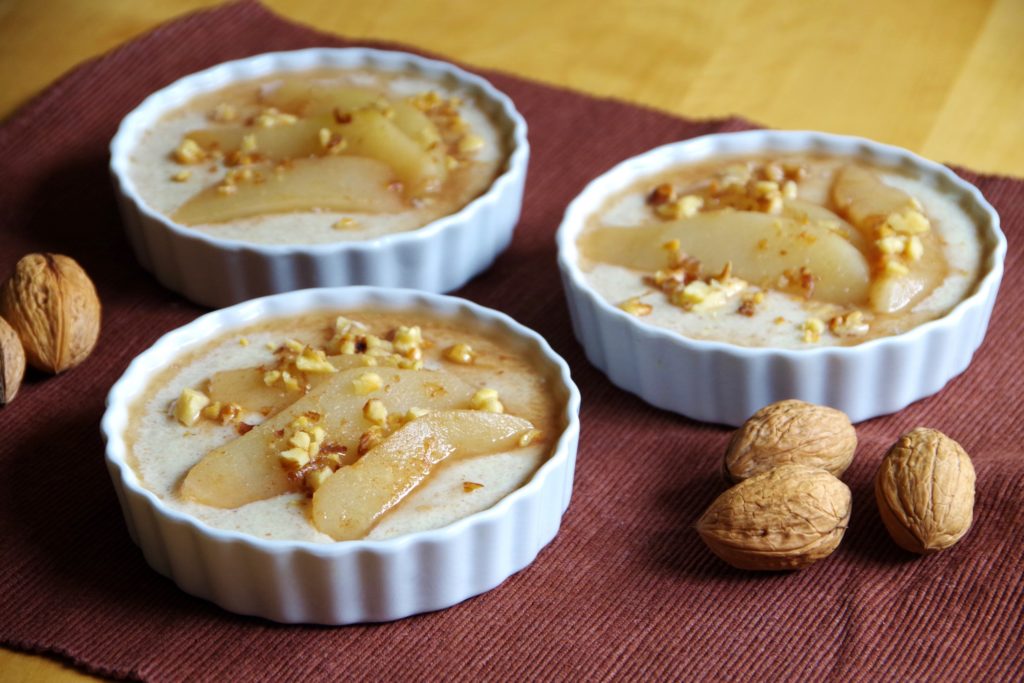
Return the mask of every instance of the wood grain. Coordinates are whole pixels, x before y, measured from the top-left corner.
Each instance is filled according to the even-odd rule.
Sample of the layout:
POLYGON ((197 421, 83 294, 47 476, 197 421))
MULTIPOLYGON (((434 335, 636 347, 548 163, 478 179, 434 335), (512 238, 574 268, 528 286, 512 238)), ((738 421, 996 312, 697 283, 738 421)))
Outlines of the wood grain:
MULTIPOLYGON (((775 128, 810 128, 865 136, 909 148, 935 160, 962 164, 980 171, 1024 175, 1024 4, 1018 0, 828 0, 813 4, 798 2, 667 0, 524 0, 478 3, 450 0, 422 3, 411 0, 270 0, 267 4, 278 13, 318 29, 350 36, 402 41, 481 67, 493 68, 602 96, 616 97, 690 117, 710 117, 737 113, 775 128)), ((5 117, 72 67, 177 16, 218 3, 210 0, 90 0, 0 0, 0 116, 5 117)), ((48 659, 0 649, 0 668, 6 681, 80 681, 93 679, 48 659)))

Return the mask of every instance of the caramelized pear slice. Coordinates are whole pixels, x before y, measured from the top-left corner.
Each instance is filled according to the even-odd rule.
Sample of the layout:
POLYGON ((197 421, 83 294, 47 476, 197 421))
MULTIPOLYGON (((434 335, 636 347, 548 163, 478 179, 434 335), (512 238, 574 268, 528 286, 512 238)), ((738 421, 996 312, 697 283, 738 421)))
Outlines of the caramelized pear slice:
MULTIPOLYGON (((425 149, 418 131, 415 138, 408 135, 379 109, 358 109, 339 121, 332 115, 320 116, 299 121, 293 124, 266 128, 222 127, 191 131, 184 136, 193 140, 205 149, 217 149, 226 152, 242 149, 246 136, 251 136, 252 152, 277 163, 287 159, 298 161, 307 157, 323 155, 325 159, 331 157, 320 137, 323 130, 345 141, 338 151, 338 155, 370 158, 385 163, 413 194, 431 191, 444 181, 446 174, 442 147, 436 144, 432 150, 425 149)), ((406 113, 400 118, 394 113, 395 118, 414 126, 409 111, 410 106, 400 110, 406 113)))
POLYGON ((797 199, 784 200, 782 215, 793 220, 802 225, 813 222, 837 232, 840 236, 849 241, 863 253, 868 253, 868 243, 863 234, 840 216, 827 208, 818 204, 797 199))
POLYGON ((921 260, 907 263, 908 272, 904 274, 880 274, 872 285, 870 293, 870 304, 872 309, 881 313, 893 313, 912 306, 926 297, 942 283, 948 274, 948 264, 943 254, 943 245, 941 240, 933 230, 918 236, 922 243, 924 255, 921 260))
MULTIPOLYGON (((280 381, 269 385, 263 380, 268 370, 262 367, 251 367, 222 371, 214 374, 209 381, 207 394, 213 402, 234 403, 248 411, 262 413, 266 418, 273 415, 305 395, 302 391, 287 390, 280 381)), ((365 367, 365 357, 361 355, 336 355, 326 357, 337 370, 365 367)), ((305 373, 303 382, 313 388, 331 377, 333 373, 305 373)))
POLYGON ((510 415, 468 410, 433 412, 406 424, 352 465, 339 469, 314 493, 312 507, 313 524, 321 531, 340 541, 363 538, 385 513, 394 507, 429 475, 433 467, 448 458, 490 454, 517 448, 519 440, 533 427, 529 421, 510 415))
POLYGON ((578 242, 582 253, 589 260, 649 271, 666 268, 669 262, 662 244, 678 238, 682 252, 699 260, 706 275, 721 271, 727 261, 732 263, 734 275, 763 288, 775 288, 781 277, 805 267, 817 278, 814 293, 814 299, 845 305, 861 303, 867 300, 870 277, 868 264, 863 253, 838 233, 816 224, 801 225, 792 220, 762 213, 728 210, 702 213, 690 218, 660 225, 631 228, 601 228, 585 233, 578 242))
POLYGON ((231 194, 223 194, 216 185, 205 189, 185 202, 172 217, 175 221, 187 225, 214 224, 253 216, 306 211, 316 208, 327 211, 386 213, 400 211, 403 207, 402 197, 390 186, 393 181, 392 169, 378 160, 358 157, 338 156, 319 159, 302 159, 292 162, 291 167, 279 173, 269 168, 261 168, 262 181, 240 181, 231 194))
POLYGON ((881 181, 875 173, 861 166, 851 164, 841 167, 836 174, 832 190, 833 200, 840 212, 848 218, 850 222, 863 232, 868 240, 875 240, 873 229, 891 214, 917 207, 913 198, 904 192, 881 181))
POLYGON ((426 150, 420 144, 409 137, 381 112, 373 109, 365 109, 352 112, 350 120, 332 127, 346 140, 345 153, 378 159, 387 163, 404 183, 411 194, 415 195, 436 190, 446 177, 446 167, 440 155, 426 150))
POLYGON ((343 113, 370 106, 379 103, 386 104, 386 99, 379 93, 368 89, 345 87, 333 87, 320 83, 297 80, 284 82, 261 96, 262 103, 288 113, 309 117, 331 115, 335 109, 343 113))
POLYGON ((325 149, 320 140, 320 130, 326 127, 330 129, 333 119, 326 117, 300 120, 293 124, 270 127, 256 127, 226 126, 190 131, 184 136, 193 140, 206 150, 219 150, 226 153, 242 149, 246 137, 251 136, 252 147, 250 151, 273 161, 282 161, 288 159, 296 159, 323 154, 325 149))
POLYGON ((182 484, 182 497, 215 507, 232 508, 299 489, 298 483, 290 480, 278 457, 279 452, 288 448, 292 422, 301 416, 319 416, 312 422, 326 430, 326 440, 354 458, 360 437, 371 425, 362 414, 363 407, 369 399, 379 398, 392 414, 404 414, 412 407, 439 410, 468 407, 474 390, 455 376, 442 371, 412 370, 372 367, 341 370, 270 419, 230 442, 212 450, 189 471, 182 484), (362 378, 367 372, 377 375, 383 383, 379 389, 366 393, 358 391, 353 381, 362 378))
POLYGON ((373 90, 333 86, 289 80, 262 97, 264 103, 283 111, 328 122, 333 119, 336 111, 339 115, 350 114, 357 110, 367 108, 391 109, 395 126, 424 149, 433 150, 441 139, 436 126, 424 113, 406 101, 389 101, 387 97, 373 90))

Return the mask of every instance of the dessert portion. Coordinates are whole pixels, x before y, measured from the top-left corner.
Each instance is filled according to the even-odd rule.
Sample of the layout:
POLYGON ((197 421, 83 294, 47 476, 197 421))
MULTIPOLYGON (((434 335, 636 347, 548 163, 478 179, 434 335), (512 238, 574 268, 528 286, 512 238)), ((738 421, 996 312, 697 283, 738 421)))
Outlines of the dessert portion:
POLYGON ((455 212, 487 190, 504 165, 507 154, 501 131, 468 92, 446 88, 419 75, 361 70, 323 69, 314 71, 282 74, 240 83, 198 97, 166 115, 144 134, 131 155, 131 176, 143 201, 175 222, 214 236, 256 243, 301 244, 364 240, 421 227, 436 219, 455 212))
POLYGON ((126 437, 130 462, 143 484, 171 507, 215 526, 265 538, 327 542, 367 538, 380 539, 441 526, 489 507, 527 481, 548 456, 563 429, 558 378, 543 370, 539 357, 519 342, 478 329, 470 319, 447 319, 416 313, 358 311, 341 314, 324 312, 270 321, 225 335, 180 358, 152 380, 142 397, 133 405, 126 437))
POLYGON ((943 315, 971 293, 978 281, 984 246, 977 228, 955 198, 902 170, 877 167, 849 158, 795 154, 789 155, 727 158, 675 169, 640 181, 609 199, 588 220, 578 240, 580 264, 589 286, 611 303, 648 322, 693 338, 723 341, 739 345, 793 348, 856 344, 882 336, 898 334, 943 315))

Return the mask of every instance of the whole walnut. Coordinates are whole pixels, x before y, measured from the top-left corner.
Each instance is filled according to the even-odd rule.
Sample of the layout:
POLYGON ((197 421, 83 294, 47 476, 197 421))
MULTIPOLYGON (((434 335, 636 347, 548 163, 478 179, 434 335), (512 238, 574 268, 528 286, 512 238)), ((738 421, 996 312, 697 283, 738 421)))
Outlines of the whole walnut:
POLYGON ((766 406, 758 411, 734 433, 727 448, 723 468, 725 477, 735 483, 784 464, 802 464, 824 469, 837 477, 841 476, 851 463, 857 446, 857 438, 855 430, 846 414, 838 410, 797 400, 784 400, 766 406))
POLYGON ((97 341, 100 328, 101 307, 94 285, 81 267, 70 257, 54 254, 28 254, 17 263, 14 272, 0 290, 0 313, 17 333, 23 345, 27 362, 38 369, 53 373, 60 373, 81 363, 92 351, 97 341))
POLYGON ((696 530, 711 550, 722 559, 737 568, 752 570, 775 570, 800 569, 828 556, 837 548, 845 533, 851 513, 852 499, 850 489, 841 481, 823 469, 797 464, 786 464, 749 478, 728 489, 713 502, 696 524, 696 530))
POLYGON ((972 525, 976 474, 968 454, 957 442, 937 430, 917 427, 903 435, 890 449, 881 464, 875 479, 875 494, 881 518, 894 541, 905 549, 918 554, 930 554, 951 547, 967 533, 972 525))

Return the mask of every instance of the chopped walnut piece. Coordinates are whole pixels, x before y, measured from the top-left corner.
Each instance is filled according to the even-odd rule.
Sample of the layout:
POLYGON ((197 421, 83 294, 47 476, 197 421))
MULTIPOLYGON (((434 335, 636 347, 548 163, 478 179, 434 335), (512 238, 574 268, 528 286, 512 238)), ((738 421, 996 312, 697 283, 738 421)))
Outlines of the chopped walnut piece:
POLYGON ((255 119, 254 123, 258 126, 264 128, 270 128, 283 125, 293 125, 298 121, 298 117, 291 114, 281 112, 275 108, 271 107, 262 111, 255 119))
POLYGON ((884 260, 884 270, 886 275, 897 276, 906 275, 909 271, 908 267, 895 258, 889 257, 884 260))
POLYGON ((484 484, 475 482, 465 481, 467 482, 463 482, 463 488, 464 492, 468 493, 484 487, 484 484))
POLYGON ((327 359, 324 351, 307 346, 305 346, 295 360, 295 365, 297 369, 303 372, 318 374, 330 374, 338 371, 327 359))
POLYGON ((472 154, 482 149, 485 145, 485 141, 480 136, 473 134, 467 134, 461 138, 458 144, 458 151, 462 154, 472 154))
POLYGON ((886 219, 880 229, 880 233, 885 233, 888 229, 897 234, 912 235, 924 233, 929 231, 931 226, 927 217, 919 211, 915 209, 909 209, 902 212, 890 214, 886 219))
POLYGON ((372 372, 365 372, 354 379, 352 382, 355 393, 362 395, 366 395, 379 390, 383 387, 383 381, 379 374, 372 372))
POLYGON ((870 328, 869 324, 865 321, 863 313, 859 309, 842 315, 835 316, 829 320, 828 327, 831 333, 838 337, 857 337, 866 335, 870 328))
POLYGON ((448 360, 457 364, 468 365, 474 362, 476 355, 471 346, 464 343, 457 343, 447 349, 444 353, 444 357, 448 360))
POLYGON ((423 343, 423 339, 421 330, 419 326, 408 327, 404 326, 400 326, 394 333, 393 346, 395 352, 408 359, 417 360, 421 358, 422 352, 421 347, 423 343))
POLYGON ((652 305, 641 301, 638 297, 633 297, 618 304, 618 308, 634 316, 641 317, 651 314, 653 310, 652 305))
POLYGON ((658 206, 675 200, 677 195, 673 186, 668 183, 662 183, 655 187, 647 197, 646 202, 652 206, 658 206))
POLYGON ((660 217, 674 220, 682 218, 688 218, 696 215, 704 205, 704 199, 697 195, 689 194, 682 197, 656 205, 655 211, 660 217))
POLYGON ((348 217, 343 217, 332 224, 332 228, 336 230, 343 230, 352 228, 356 226, 357 222, 354 218, 348 217))
POLYGON ((490 388, 484 388, 477 391, 471 399, 471 404, 473 409, 486 412, 499 413, 504 413, 504 405, 500 402, 498 392, 490 388))
POLYGON ((825 329, 825 324, 819 318, 809 318, 801 324, 801 330, 803 333, 803 341, 806 343, 816 343, 820 341, 821 335, 825 329))
POLYGON ((726 275, 723 279, 695 280, 673 294, 672 302, 688 311, 705 312, 723 307, 730 299, 747 287, 747 283, 741 279, 726 275))
POLYGON ((207 158, 207 154, 199 144, 194 140, 190 138, 184 138, 176 149, 173 155, 176 162, 183 164, 197 164, 202 162, 207 158))
POLYGON ((329 466, 323 466, 307 471, 304 476, 304 482, 307 488, 312 492, 317 491, 334 472, 329 466))
POLYGON ((743 298, 737 312, 742 315, 749 317, 753 317, 756 313, 756 306, 764 302, 765 295, 763 291, 758 291, 743 298))
POLYGON ((210 120, 219 123, 228 123, 236 120, 238 116, 238 113, 235 107, 226 103, 219 103, 209 115, 210 120))
POLYGON ((532 429, 522 435, 518 441, 518 447, 527 447, 536 441, 542 434, 540 430, 532 429))
POLYGON ((380 426, 386 426, 388 419, 388 413, 387 409, 382 401, 378 399, 370 399, 363 405, 363 414, 366 420, 380 426))
POLYGON ((923 244, 917 234, 910 237, 904 250, 904 254, 910 261, 918 261, 922 258, 924 249, 923 244))
POLYGON ((193 426, 198 420, 203 409, 210 403, 210 399, 202 392, 186 387, 181 392, 175 404, 174 411, 174 415, 178 422, 185 426, 193 426))
POLYGON ((180 182, 178 183, 187 182, 191 177, 193 173, 189 170, 181 170, 171 176, 171 179, 175 182, 180 182))

